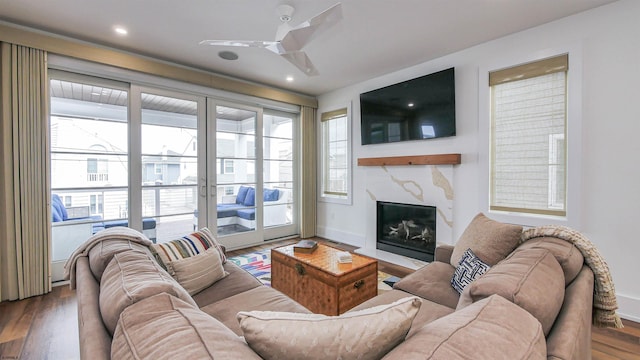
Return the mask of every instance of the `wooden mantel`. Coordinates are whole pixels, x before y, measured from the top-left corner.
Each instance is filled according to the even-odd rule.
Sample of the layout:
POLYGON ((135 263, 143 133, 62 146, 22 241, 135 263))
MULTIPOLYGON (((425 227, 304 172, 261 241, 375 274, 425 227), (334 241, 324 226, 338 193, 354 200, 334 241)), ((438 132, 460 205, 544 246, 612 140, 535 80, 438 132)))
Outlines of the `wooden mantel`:
POLYGON ((434 155, 401 156, 388 157, 366 158, 358 158, 358 166, 383 166, 406 165, 455 165, 461 163, 461 154, 438 154, 434 155))

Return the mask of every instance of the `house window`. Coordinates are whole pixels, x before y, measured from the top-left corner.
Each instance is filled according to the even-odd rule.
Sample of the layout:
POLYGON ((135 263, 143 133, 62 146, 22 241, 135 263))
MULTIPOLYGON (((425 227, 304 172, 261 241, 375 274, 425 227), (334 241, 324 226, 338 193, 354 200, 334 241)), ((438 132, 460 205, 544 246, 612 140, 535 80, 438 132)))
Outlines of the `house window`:
POLYGON ((490 209, 509 212, 561 216, 566 216, 567 172, 566 130, 567 118, 567 88, 568 54, 488 73, 491 94, 490 177, 490 209))
POLYGON ((156 175, 161 175, 163 173, 162 164, 160 163, 155 163, 154 166, 154 171, 156 175))
POLYGON ((235 170, 234 169, 234 160, 229 159, 225 159, 224 162, 224 174, 234 174, 235 170))
POLYGON ((101 194, 97 194, 93 195, 90 195, 90 211, 92 215, 99 215, 103 214, 104 210, 104 204, 103 195, 101 194))
POLYGON ((322 173, 321 196, 326 199, 332 198, 337 199, 348 199, 349 195, 350 173, 350 150, 349 131, 348 112, 346 107, 338 110, 322 113, 321 118, 321 125, 322 147, 321 151, 322 161, 322 173))
POLYGON ((87 181, 94 182, 101 182, 108 181, 108 161, 105 159, 91 158, 87 158, 87 181))

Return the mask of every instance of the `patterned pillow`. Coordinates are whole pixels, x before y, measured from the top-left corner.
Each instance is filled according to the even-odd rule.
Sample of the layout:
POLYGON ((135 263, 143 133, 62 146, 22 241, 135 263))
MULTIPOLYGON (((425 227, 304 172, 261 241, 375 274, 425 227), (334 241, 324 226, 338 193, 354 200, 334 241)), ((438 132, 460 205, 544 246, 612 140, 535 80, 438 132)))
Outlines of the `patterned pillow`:
POLYGON ((209 229, 205 227, 194 233, 182 237, 182 238, 165 243, 153 244, 151 249, 159 263, 166 269, 169 262, 186 258, 202 253, 211 247, 215 247, 217 249, 223 264, 226 263, 226 257, 222 248, 209 229))
POLYGON ((457 267, 451 280, 451 284, 454 289, 460 293, 464 290, 464 288, 487 271, 490 267, 476 256, 471 249, 467 249, 464 253, 457 267))

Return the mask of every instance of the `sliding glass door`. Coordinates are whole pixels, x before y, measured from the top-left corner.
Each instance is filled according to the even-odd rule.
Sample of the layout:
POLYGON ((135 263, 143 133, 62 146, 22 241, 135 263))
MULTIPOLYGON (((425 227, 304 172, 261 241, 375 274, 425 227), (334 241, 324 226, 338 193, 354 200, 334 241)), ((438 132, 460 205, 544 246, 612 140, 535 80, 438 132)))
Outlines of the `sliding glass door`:
POLYGON ((52 281, 62 280, 64 263, 74 250, 96 232, 105 228, 105 224, 123 224, 127 227, 129 190, 128 131, 128 84, 52 72, 50 83, 51 189, 52 233, 52 281))
POLYGON ((77 247, 98 231, 117 226, 126 226, 141 231, 154 242, 171 241, 207 225, 229 250, 254 245, 263 241, 297 234, 296 205, 296 134, 297 114, 265 109, 261 107, 221 101, 204 95, 154 88, 82 75, 52 70, 50 74, 51 103, 52 251, 53 281, 61 280, 64 262, 77 247))
POLYGON ((141 117, 140 136, 141 152, 140 161, 142 220, 142 230, 153 234, 149 237, 158 242, 171 241, 192 232, 198 212, 198 170, 199 138, 198 133, 199 123, 204 123, 205 107, 204 98, 151 89, 144 89, 139 92, 134 90, 133 94, 140 99, 140 113, 141 117))
POLYGON ((253 108, 236 104, 223 104, 210 101, 210 107, 213 113, 208 122, 214 135, 210 136, 210 149, 213 150, 209 157, 209 178, 210 200, 208 224, 215 232, 222 243, 230 249, 253 245, 265 240, 281 237, 297 233, 294 223, 295 208, 294 204, 295 178, 294 116, 290 114, 253 108))

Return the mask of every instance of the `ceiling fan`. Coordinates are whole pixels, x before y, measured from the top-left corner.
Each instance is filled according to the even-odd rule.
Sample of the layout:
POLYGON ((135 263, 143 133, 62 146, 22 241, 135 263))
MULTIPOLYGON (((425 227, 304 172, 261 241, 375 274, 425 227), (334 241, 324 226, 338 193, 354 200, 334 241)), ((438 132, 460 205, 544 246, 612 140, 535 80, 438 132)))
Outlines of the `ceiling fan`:
POLYGON ((264 48, 283 57, 299 69, 308 76, 313 76, 318 75, 318 71, 304 51, 301 50, 317 35, 335 24, 342 19, 341 3, 337 3, 326 10, 294 27, 289 24, 291 20, 294 9, 292 6, 284 4, 277 7, 277 12, 282 23, 277 29, 276 36, 274 41, 249 40, 203 40, 199 44, 218 46, 253 47, 264 48))

